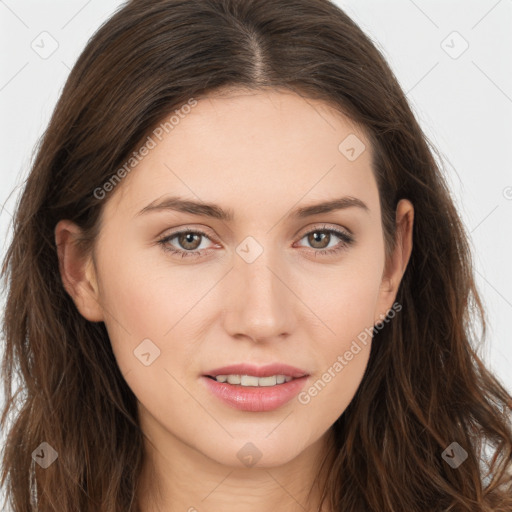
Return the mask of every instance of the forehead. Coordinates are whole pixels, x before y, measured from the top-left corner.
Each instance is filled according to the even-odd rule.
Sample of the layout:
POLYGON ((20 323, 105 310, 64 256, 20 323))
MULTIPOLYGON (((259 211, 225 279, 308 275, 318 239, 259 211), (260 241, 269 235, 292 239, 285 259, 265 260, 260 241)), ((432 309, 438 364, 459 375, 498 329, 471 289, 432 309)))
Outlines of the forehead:
POLYGON ((371 167, 371 147, 362 129, 328 104, 287 91, 271 90, 261 91, 233 90, 217 92, 199 99, 195 105, 169 123, 169 115, 150 135, 153 146, 119 184, 109 207, 122 210, 126 214, 134 214, 149 203, 167 193, 192 199, 220 203, 236 212, 237 206, 246 211, 248 203, 261 206, 278 201, 284 206, 321 198, 330 193, 333 198, 345 193, 356 197, 365 196, 364 202, 371 203, 376 188, 371 167))

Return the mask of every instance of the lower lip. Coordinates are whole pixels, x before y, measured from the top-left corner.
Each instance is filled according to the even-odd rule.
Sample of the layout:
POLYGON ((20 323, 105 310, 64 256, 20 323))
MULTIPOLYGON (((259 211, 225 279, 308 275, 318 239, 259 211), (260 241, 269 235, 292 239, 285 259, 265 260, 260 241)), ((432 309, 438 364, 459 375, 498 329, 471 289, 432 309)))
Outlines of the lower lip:
POLYGON ((211 392, 225 403, 239 410, 254 412, 263 412, 275 410, 288 402, 296 396, 304 386, 309 376, 304 376, 278 385, 272 386, 250 387, 218 382, 214 379, 204 376, 202 378, 208 388, 211 392))

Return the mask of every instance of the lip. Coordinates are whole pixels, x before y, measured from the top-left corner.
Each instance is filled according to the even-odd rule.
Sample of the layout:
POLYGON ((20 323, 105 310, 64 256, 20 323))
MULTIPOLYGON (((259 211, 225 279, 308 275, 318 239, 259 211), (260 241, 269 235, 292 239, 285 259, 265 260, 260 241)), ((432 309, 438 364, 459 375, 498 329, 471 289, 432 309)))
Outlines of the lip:
POLYGON ((309 375, 307 371, 288 365, 280 363, 269 364, 262 366, 257 366, 245 363, 235 364, 211 370, 205 373, 204 376, 209 377, 207 376, 215 377, 219 375, 249 375, 259 377, 266 377, 276 375, 283 375, 292 377, 296 379, 309 375))
POLYGON ((293 399, 304 387, 310 375, 305 375, 282 384, 267 387, 245 386, 217 382, 215 379, 208 376, 202 376, 201 379, 210 392, 226 404, 238 410, 253 412, 265 412, 277 409, 293 399))

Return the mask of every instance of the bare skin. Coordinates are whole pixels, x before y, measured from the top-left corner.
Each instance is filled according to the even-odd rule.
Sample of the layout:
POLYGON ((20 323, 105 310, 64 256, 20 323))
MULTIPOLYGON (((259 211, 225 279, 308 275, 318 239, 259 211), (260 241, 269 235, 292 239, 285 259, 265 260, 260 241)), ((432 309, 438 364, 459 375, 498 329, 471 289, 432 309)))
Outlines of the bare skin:
POLYGON ((105 322, 119 367, 138 400, 141 427, 147 437, 145 467, 140 483, 140 504, 142 512, 173 511, 224 512, 274 510, 293 512, 318 511, 318 488, 306 500, 324 453, 331 449, 330 427, 349 405, 360 383, 368 361, 372 339, 338 372, 306 403, 295 398, 273 411, 259 412, 240 411, 220 401, 205 387, 203 374, 222 365, 249 362, 259 366, 280 361, 306 370, 309 376, 303 390, 308 391, 350 348, 360 333, 382 320, 392 307, 412 249, 413 204, 403 199, 395 212, 400 242, 386 263, 377 185, 371 169, 371 147, 361 130, 323 103, 276 90, 271 92, 241 91, 202 99, 106 198, 101 230, 92 255, 81 255, 72 243, 80 228, 64 219, 55 228, 63 282, 81 314, 92 322, 105 322), (234 213, 231 221, 166 209, 137 213, 151 203, 171 194, 185 199, 216 204, 234 213), (287 216, 297 208, 330 200, 348 195, 365 203, 368 210, 355 206, 302 218, 287 216), (353 162, 337 147, 349 134, 355 134, 367 147, 353 162), (133 352, 147 338, 161 351, 147 367, 133 352), (173 237, 165 244, 181 252, 200 252, 186 257, 170 253, 157 241, 186 229, 203 231, 206 236, 173 237), (250 468, 238 455, 251 442, 262 455, 250 468), (330 228, 353 234, 353 243, 346 245, 330 228), (240 248, 254 254, 258 246, 263 251, 249 264, 240 248), (336 253, 324 254, 333 248, 342 248, 336 253))

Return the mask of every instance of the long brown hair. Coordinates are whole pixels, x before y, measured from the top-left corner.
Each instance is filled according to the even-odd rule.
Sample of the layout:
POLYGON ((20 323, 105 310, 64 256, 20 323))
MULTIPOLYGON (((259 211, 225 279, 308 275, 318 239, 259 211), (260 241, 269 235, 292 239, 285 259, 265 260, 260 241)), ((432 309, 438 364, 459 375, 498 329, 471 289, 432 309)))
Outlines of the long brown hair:
POLYGON ((2 370, 6 401, 1 420, 2 428, 12 415, 3 453, 1 483, 14 512, 86 511, 137 512, 137 489, 143 456, 143 435, 138 424, 136 400, 115 362, 105 324, 84 319, 62 285, 54 236, 55 224, 69 218, 84 229, 83 251, 90 251, 98 235, 100 214, 107 200, 94 191, 108 182, 152 129, 177 108, 221 88, 282 88, 309 98, 324 100, 364 128, 374 151, 373 171, 378 184, 387 255, 394 246, 396 204, 407 197, 415 207, 413 250, 396 299, 403 309, 375 334, 367 369, 354 399, 332 427, 336 445, 325 460, 323 499, 332 510, 348 512, 449 511, 512 511, 512 397, 483 364, 476 351, 486 335, 485 313, 474 282, 468 236, 455 208, 433 148, 414 117, 394 75, 373 43, 342 10, 327 0, 131 0, 95 33, 73 68, 41 142, 15 212, 12 239, 1 270, 8 291, 3 326, 5 342, 2 370), (58 462, 43 470, 32 455, 45 441, 58 453, 58 462), (467 459, 454 469, 441 454, 455 442, 467 453, 467 459))

